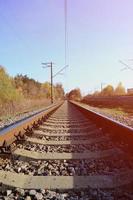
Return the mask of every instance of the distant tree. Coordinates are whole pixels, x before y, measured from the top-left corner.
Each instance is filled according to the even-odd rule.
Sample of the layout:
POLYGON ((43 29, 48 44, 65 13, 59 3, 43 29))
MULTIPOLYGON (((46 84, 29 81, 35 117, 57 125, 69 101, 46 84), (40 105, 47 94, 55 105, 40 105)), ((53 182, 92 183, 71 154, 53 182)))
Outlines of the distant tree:
MULTIPOLYGON (((14 79, 15 86, 17 90, 23 94, 25 98, 34 98, 38 99, 43 98, 50 99, 51 95, 51 84, 49 82, 39 83, 39 82, 34 80, 34 79, 29 78, 27 75, 23 75, 19 74, 21 75, 17 75, 14 79)), ((64 96, 64 90, 62 84, 61 84, 57 83, 59 84, 53 85, 53 94, 55 99, 62 99, 64 96)))
POLYGON ((41 84, 33 79, 31 79, 26 75, 18 75, 14 78, 15 86, 19 91, 21 91, 25 98, 38 98, 40 92, 41 86, 41 84))
MULTIPOLYGON (((24 75, 20 74, 14 77, 15 78, 10 77, 2 66, 0 66, 0 116, 1 116, 5 113, 6 115, 13 114, 20 109, 20 111, 22 107, 29 106, 24 104, 26 103, 27 104, 32 101, 31 106, 33 106, 35 102, 39 102, 40 101, 37 101, 41 99, 40 103, 41 102, 43 101, 41 100, 50 99, 51 95, 51 85, 49 82, 41 83, 31 78, 30 78, 26 75, 24 75)), ((62 84, 61 84, 57 83, 59 84, 53 85, 53 91, 56 99, 60 99, 64 98, 64 90, 62 84)))
POLYGON ((126 93, 125 89, 121 82, 120 82, 116 88, 115 89, 114 94, 117 95, 125 95, 126 93))
MULTIPOLYGON (((23 98, 32 99, 39 99, 43 98, 50 99, 51 95, 51 84, 48 82, 43 83, 39 83, 39 82, 31 78, 30 78, 26 75, 18 74, 18 75, 13 78, 15 79, 12 79, 12 85, 16 91, 17 92, 22 95, 25 97, 23 98)), ((64 90, 62 84, 58 83, 59 84, 53 85, 53 94, 55 99, 60 99, 64 98, 64 90)), ((4 69, 2 68, 1 67, 1 72, 3 69, 3 73, 5 73, 4 69)), ((9 77, 8 78, 9 80, 9 77)))
POLYGON ((51 84, 48 82, 44 82, 46 83, 42 83, 41 86, 41 96, 49 99, 51 95, 51 84))
POLYGON ((114 89, 112 85, 108 85, 101 91, 101 95, 104 96, 113 96, 114 94, 114 89))
POLYGON ((57 99, 63 99, 64 97, 65 92, 64 91, 62 84, 58 83, 57 83, 54 88, 54 97, 57 99))
POLYGON ((79 88, 77 88, 72 90, 67 94, 67 98, 71 100, 77 100, 77 101, 81 100, 82 97, 81 92, 79 88))

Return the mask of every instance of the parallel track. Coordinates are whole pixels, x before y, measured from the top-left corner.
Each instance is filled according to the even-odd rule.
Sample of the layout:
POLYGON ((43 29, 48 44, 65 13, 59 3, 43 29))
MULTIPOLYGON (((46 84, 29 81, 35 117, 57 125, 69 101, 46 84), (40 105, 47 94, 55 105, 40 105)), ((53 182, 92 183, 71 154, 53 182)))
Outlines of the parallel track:
POLYGON ((121 141, 112 139, 110 132, 111 127, 105 129, 97 124, 94 119, 92 120, 87 117, 84 112, 82 114, 82 107, 80 111, 71 103, 66 102, 56 110, 52 111, 52 115, 43 119, 45 122, 33 127, 36 129, 31 129, 25 133, 26 137, 22 137, 19 141, 11 140, 13 142, 10 148, 5 148, 7 152, 2 152, 1 155, 0 177, 1 187, 1 198, 10 199, 16 198, 21 199, 61 199, 59 200, 68 199, 82 199, 91 200, 95 199, 100 200, 133 199, 133 158, 129 152, 129 144, 121 141))

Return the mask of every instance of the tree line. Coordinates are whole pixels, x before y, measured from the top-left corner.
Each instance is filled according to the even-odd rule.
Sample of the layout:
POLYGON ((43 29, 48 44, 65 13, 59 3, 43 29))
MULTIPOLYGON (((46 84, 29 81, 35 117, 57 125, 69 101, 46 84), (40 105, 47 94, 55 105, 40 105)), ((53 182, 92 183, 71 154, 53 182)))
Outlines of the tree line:
POLYGON ((96 96, 117 96, 126 95, 126 90, 124 86, 123 86, 121 82, 115 87, 117 88, 115 88, 111 85, 110 84, 105 87, 100 91, 96 91, 91 95, 96 96))
POLYGON ((70 100, 75 100, 79 101, 84 98, 91 96, 104 96, 102 97, 106 96, 104 97, 114 96, 118 96, 127 95, 126 89, 125 88, 120 81, 116 87, 115 89, 111 84, 110 86, 110 84, 105 87, 100 91, 96 91, 92 94, 89 94, 85 96, 82 96, 81 92, 79 88, 76 88, 72 90, 68 93, 66 94, 66 98, 70 100))
MULTIPOLYGON (((10 77, 4 68, 5 67, 0 66, 0 105, 9 104, 13 104, 23 99, 44 99, 42 98, 49 99, 50 97, 50 90, 51 84, 48 82, 41 83, 33 79, 28 77, 27 75, 23 75, 21 74, 14 77, 10 77)), ((54 98, 58 100, 59 99, 63 99, 64 97, 64 90, 62 84, 59 83, 53 86, 54 95, 54 98)))
MULTIPOLYGON (((1 66, 0 67, 0 103, 1 107, 8 104, 13 105, 17 102, 21 101, 24 99, 50 99, 51 93, 51 84, 48 82, 41 83, 25 75, 20 74, 15 76, 14 78, 9 76, 5 69, 1 66)), ((101 90, 103 91, 96 91, 90 96, 105 96, 126 95, 126 91, 124 87, 121 82, 120 82, 115 89, 112 85, 108 85, 101 90)), ((54 98, 55 99, 57 100, 64 99, 65 93, 62 84, 58 83, 57 84, 53 86, 54 98)), ((66 94, 66 98, 70 100, 75 100, 79 101, 83 98, 81 92, 79 88, 75 88, 70 91, 70 92, 66 94)), ((91 95, 89 93, 86 97, 91 95)))

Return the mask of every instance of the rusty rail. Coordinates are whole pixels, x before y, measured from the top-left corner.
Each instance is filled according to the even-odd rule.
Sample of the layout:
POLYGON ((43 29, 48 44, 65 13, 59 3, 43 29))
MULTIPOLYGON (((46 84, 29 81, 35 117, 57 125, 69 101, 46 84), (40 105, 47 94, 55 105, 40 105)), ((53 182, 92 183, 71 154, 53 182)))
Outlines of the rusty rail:
POLYGON ((51 114, 62 105, 63 102, 61 102, 56 104, 55 104, 45 108, 44 110, 40 112, 22 120, 1 130, 0 131, 0 147, 9 145, 13 143, 14 141, 19 140, 23 140, 26 132, 28 134, 32 133, 32 132, 34 128, 38 128, 38 126, 44 122, 50 114, 51 114))
POLYGON ((98 127, 102 128, 104 132, 110 133, 110 134, 114 140, 120 140, 129 144, 129 151, 130 149, 133 153, 133 128, 132 128, 121 123, 108 117, 91 110, 88 108, 87 107, 85 104, 73 101, 70 101, 71 103, 77 107, 77 109, 81 111, 86 117, 91 119, 98 127))

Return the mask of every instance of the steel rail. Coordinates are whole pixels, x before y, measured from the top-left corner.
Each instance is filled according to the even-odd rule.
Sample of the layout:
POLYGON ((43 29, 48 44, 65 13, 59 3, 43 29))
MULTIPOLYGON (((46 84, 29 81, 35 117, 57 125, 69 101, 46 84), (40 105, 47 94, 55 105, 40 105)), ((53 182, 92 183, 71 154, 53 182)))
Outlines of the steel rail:
POLYGON ((95 124, 99 127, 103 129, 103 131, 110 133, 110 134, 114 140, 120 140, 129 144, 129 151, 130 149, 133 153, 133 128, 130 127, 119 122, 104 115, 98 113, 88 108, 86 104, 80 103, 81 102, 70 101, 70 103, 76 106, 78 110, 79 110, 88 118, 95 122, 95 124))
POLYGON ((61 106, 63 102, 61 102, 47 107, 41 111, 40 111, 37 113, 23 119, 15 123, 8 126, 9 127, 2 128, 2 130, 0 130, 0 146, 1 146, 6 143, 8 146, 16 140, 16 136, 20 135, 23 136, 28 128, 29 132, 33 128, 41 121, 44 121, 46 117, 57 109, 61 106))

